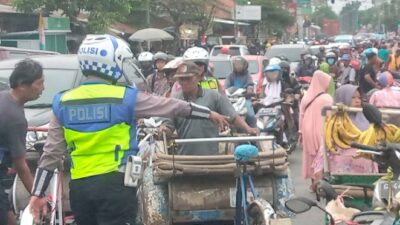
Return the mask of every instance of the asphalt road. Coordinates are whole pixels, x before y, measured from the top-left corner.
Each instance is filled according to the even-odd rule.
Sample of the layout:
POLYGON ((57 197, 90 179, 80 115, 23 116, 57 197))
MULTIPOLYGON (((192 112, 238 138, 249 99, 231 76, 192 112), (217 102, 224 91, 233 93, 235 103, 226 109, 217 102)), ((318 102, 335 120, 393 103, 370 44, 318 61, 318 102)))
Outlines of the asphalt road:
MULTIPOLYGON (((297 148, 289 157, 290 166, 293 180, 295 188, 295 195, 298 196, 306 197, 311 199, 316 200, 315 194, 310 193, 309 188, 311 181, 305 181, 302 175, 302 148, 297 148)), ((296 215, 293 221, 294 225, 324 225, 324 214, 318 209, 314 207, 309 211, 302 214, 296 215)), ((319 203, 323 206, 322 202, 319 203)))

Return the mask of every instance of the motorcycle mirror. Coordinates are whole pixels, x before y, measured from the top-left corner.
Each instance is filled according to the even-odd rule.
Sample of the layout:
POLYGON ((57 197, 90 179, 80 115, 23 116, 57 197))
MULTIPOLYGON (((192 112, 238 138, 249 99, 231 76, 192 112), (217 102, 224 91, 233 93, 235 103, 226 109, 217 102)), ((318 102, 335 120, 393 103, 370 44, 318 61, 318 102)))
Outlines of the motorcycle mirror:
POLYGON ((312 207, 317 205, 316 202, 313 201, 309 199, 301 197, 297 197, 299 198, 294 198, 287 201, 285 203, 286 208, 287 208, 291 211, 297 214, 299 214, 310 210, 312 207))
POLYGON ((315 206, 316 207, 322 211, 329 215, 330 223, 332 225, 336 224, 335 223, 333 218, 331 214, 321 207, 314 201, 310 199, 302 197, 298 197, 289 200, 285 202, 285 206, 291 211, 297 214, 299 214, 308 211, 313 207, 315 206))
POLYGON ((382 121, 382 115, 380 111, 373 105, 372 104, 364 103, 363 106, 363 113, 366 118, 369 122, 379 126, 381 126, 383 122, 382 121))
POLYGON ((323 191, 328 201, 333 200, 335 200, 338 196, 337 192, 335 190, 332 186, 331 184, 330 184, 326 181, 322 179, 318 181, 318 188, 322 190, 320 191, 323 191))

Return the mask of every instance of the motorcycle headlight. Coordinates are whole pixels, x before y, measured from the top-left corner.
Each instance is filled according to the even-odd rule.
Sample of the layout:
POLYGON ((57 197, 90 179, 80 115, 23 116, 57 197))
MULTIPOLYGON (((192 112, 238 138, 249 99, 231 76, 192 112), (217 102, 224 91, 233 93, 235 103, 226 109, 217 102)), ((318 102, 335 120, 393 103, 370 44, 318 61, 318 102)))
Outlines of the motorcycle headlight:
POLYGON ((29 149, 37 142, 45 140, 47 137, 48 131, 48 125, 44 125, 46 126, 32 128, 28 128, 28 131, 26 137, 26 141, 27 149, 29 149))
POLYGON ((265 129, 264 122, 264 121, 258 118, 257 120, 257 124, 256 122, 258 128, 261 130, 264 130, 265 129))

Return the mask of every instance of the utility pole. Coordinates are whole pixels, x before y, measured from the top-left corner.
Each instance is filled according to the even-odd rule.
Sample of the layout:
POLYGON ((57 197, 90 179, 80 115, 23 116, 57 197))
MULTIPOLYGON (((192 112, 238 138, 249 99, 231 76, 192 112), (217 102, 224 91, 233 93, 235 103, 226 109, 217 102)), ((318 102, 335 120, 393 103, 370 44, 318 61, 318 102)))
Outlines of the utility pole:
POLYGON ((146 18, 147 28, 150 28, 150 0, 146 0, 146 18))
POLYGON ((235 42, 237 41, 238 33, 238 24, 236 16, 237 12, 237 4, 236 0, 234 0, 234 34, 235 42))

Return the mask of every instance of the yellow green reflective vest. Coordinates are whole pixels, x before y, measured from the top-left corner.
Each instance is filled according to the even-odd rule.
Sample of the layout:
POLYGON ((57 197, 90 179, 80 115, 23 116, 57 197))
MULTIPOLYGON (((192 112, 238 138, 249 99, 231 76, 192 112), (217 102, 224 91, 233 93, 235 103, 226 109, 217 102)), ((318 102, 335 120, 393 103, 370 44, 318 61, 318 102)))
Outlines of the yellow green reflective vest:
POLYGON ((136 134, 136 123, 134 116, 137 92, 135 88, 117 86, 101 83, 85 83, 76 88, 59 94, 54 97, 53 104, 53 111, 63 128, 65 138, 71 158, 71 179, 77 179, 104 174, 116 171, 125 164, 129 155, 136 155, 137 151, 136 134))
POLYGON ((217 90, 218 92, 219 88, 219 83, 217 79, 212 77, 206 77, 205 79, 207 80, 200 81, 200 86, 204 89, 208 89, 217 90))

